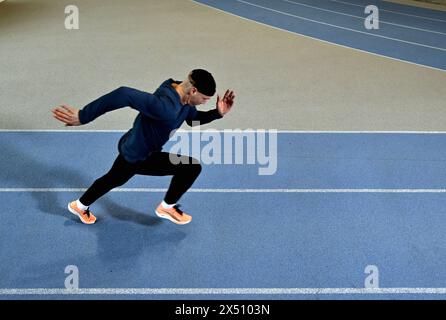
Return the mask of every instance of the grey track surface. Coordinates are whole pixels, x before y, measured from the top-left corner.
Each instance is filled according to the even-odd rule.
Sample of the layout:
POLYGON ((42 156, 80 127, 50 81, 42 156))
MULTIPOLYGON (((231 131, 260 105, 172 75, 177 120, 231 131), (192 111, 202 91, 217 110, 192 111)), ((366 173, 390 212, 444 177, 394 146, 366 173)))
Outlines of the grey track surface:
MULTIPOLYGON (((171 77, 181 81, 190 69, 199 67, 209 69, 216 76, 219 93, 229 87, 236 91, 237 99, 233 112, 224 119, 211 124, 206 128, 273 128, 283 130, 406 130, 445 131, 446 73, 337 46, 272 28, 235 17, 189 1, 177 0, 162 1, 132 0, 75 0, 80 12, 80 30, 65 30, 64 25, 66 1, 50 0, 9 0, 0 4, 0 129, 65 129, 51 117, 50 108, 63 103, 81 107, 103 94, 123 85, 153 92, 163 80, 171 77)), ((128 129, 136 113, 128 107, 108 114, 79 129, 128 129)), ((213 98, 202 110, 212 108, 215 102, 213 98)))

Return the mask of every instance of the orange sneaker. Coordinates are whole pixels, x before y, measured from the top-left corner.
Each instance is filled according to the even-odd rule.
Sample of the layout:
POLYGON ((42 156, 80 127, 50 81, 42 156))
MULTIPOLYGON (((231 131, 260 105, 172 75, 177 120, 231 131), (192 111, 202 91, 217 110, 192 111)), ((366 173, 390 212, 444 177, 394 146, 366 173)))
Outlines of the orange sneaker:
POLYGON ((84 211, 84 210, 79 209, 77 206, 76 201, 74 201, 68 204, 68 210, 75 215, 79 217, 82 223, 87 224, 93 224, 96 222, 96 218, 88 209, 84 211))
POLYGON ((176 224, 183 225, 188 223, 191 222, 192 218, 191 216, 185 213, 181 210, 179 209, 179 205, 175 205, 175 206, 169 209, 165 209, 161 204, 156 208, 155 212, 158 217, 170 220, 171 221, 176 224))

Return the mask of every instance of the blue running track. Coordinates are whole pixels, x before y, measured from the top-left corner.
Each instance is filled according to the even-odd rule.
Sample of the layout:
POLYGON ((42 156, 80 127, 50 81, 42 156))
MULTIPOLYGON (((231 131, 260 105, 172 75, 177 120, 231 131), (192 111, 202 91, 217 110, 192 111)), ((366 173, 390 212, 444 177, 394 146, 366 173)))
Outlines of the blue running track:
POLYGON ((446 71, 446 12, 396 4, 384 1, 369 0, 363 1, 309 0, 196 0, 196 2, 260 23, 291 32, 336 44, 400 60, 430 67, 446 71), (367 30, 363 24, 368 14, 363 13, 367 5, 376 5, 379 10, 379 29, 367 30))
POLYGON ((73 132, 0 132, 0 201, 2 205, 2 221, 0 228, 0 298, 8 299, 245 299, 444 299, 446 292, 445 253, 446 193, 446 140, 444 134, 374 133, 278 133, 277 149, 277 173, 271 176, 258 175, 258 165, 205 165, 201 176, 180 202, 193 216, 192 224, 180 227, 156 217, 153 212, 170 180, 166 177, 135 177, 121 188, 99 199, 92 207, 99 221, 90 227, 82 224, 65 209, 68 202, 76 198, 98 177, 108 170, 117 154, 116 145, 122 132, 73 132), (64 282, 67 276, 64 272, 67 265, 78 266, 80 292, 66 292, 64 282), (379 269, 379 290, 371 293, 364 289, 365 269, 370 264, 379 269))

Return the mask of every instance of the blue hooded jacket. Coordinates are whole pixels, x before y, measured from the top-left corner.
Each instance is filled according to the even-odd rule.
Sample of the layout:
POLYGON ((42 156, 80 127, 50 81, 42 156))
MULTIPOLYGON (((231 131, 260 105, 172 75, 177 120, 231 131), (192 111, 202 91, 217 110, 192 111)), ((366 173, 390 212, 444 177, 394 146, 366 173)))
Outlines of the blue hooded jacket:
POLYGON ((145 160, 151 153, 162 150, 162 146, 168 141, 173 130, 178 129, 182 124, 186 120, 189 125, 196 121, 201 125, 222 117, 216 109, 205 112, 197 110, 195 106, 181 104, 180 97, 178 93, 171 84, 175 83, 179 84, 181 82, 168 79, 162 83, 158 89, 152 94, 128 87, 121 87, 101 97, 85 106, 79 113, 79 119, 81 124, 85 124, 108 112, 121 108, 129 106, 139 111, 139 113, 134 122, 133 127, 119 140, 119 151, 124 158, 130 163, 134 163, 145 160))

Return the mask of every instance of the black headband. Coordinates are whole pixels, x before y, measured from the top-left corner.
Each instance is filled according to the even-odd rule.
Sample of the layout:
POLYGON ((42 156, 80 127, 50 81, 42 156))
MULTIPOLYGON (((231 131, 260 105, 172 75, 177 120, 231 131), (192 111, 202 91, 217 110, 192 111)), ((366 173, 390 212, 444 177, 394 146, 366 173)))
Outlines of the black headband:
POLYGON ((189 79, 192 85, 197 88, 198 91, 203 94, 207 96, 212 96, 215 94, 216 90, 216 84, 212 74, 205 70, 201 69, 194 69, 189 75, 189 79))

